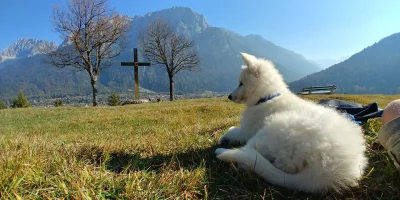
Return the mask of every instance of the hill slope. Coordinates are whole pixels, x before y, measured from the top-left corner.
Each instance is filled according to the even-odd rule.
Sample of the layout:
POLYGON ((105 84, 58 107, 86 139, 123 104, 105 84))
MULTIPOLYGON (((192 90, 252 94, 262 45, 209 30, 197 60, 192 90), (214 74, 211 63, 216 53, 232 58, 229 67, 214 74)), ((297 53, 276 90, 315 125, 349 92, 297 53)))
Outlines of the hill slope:
POLYGON ((364 93, 377 94, 375 93, 388 94, 396 94, 400 93, 400 80, 399 76, 400 72, 400 32, 387 37, 368 47, 344 61, 319 72, 309 75, 297 81, 290 83, 290 88, 295 91, 299 91, 301 87, 315 85, 321 85, 334 84, 338 86, 338 92, 343 93, 353 93, 357 94, 364 93))

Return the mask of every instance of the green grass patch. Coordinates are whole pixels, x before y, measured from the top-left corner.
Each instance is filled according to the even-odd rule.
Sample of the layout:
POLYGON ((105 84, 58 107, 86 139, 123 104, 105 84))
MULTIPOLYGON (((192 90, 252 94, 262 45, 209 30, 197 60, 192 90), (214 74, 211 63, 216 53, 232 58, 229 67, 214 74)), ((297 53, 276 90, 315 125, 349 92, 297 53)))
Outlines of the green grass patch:
MULTIPOLYGON (((369 145, 368 152, 370 163, 366 177, 361 182, 361 186, 341 194, 314 195, 288 190, 268 184, 253 174, 238 171, 229 164, 217 160, 214 153, 218 139, 230 126, 239 125, 240 115, 245 106, 232 103, 225 98, 213 98, 123 106, 88 108, 62 107, 54 108, 32 108, 0 110, 0 199, 181 199, 399 199, 400 191, 399 174, 384 150, 373 150, 369 145)), ((382 109, 392 100, 400 98, 400 96, 368 95, 331 95, 327 96, 305 96, 305 98, 316 101, 322 98, 333 98, 359 102, 365 104, 377 101, 382 109)), ((381 125, 380 120, 370 120, 364 127, 368 144, 372 144, 381 125)))

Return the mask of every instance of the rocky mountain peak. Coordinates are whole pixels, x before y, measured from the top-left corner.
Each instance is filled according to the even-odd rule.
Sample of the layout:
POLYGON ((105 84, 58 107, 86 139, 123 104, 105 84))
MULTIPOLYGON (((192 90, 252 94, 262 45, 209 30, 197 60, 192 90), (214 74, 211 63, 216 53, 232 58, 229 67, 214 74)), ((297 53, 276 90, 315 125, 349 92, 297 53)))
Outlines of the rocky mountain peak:
POLYGON ((43 40, 40 40, 32 38, 21 38, 11 45, 3 50, 0 54, 3 56, 8 57, 30 57, 40 53, 39 52, 38 47, 45 45, 49 45, 55 48, 57 48, 57 43, 43 40))
POLYGON ((172 26, 177 28, 178 32, 190 35, 204 32, 208 27, 212 27, 208 23, 204 15, 198 13, 187 7, 180 7, 176 6, 174 7, 153 12, 149 12, 143 16, 134 16, 133 21, 144 23, 139 25, 140 26, 146 24, 155 18, 159 17, 170 22, 172 26))

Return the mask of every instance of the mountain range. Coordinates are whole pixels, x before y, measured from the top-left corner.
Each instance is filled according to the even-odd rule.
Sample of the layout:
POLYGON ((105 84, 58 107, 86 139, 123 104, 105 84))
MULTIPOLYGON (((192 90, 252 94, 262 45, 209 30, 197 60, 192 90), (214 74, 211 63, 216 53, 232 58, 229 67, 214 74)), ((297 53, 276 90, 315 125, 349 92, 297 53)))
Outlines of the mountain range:
POLYGON ((303 86, 326 85, 336 85, 338 89, 335 91, 339 93, 366 94, 399 94, 400 92, 400 38, 400 33, 396 33, 389 36, 353 55, 346 60, 332 66, 319 72, 311 74, 299 80, 290 83, 290 88, 294 91, 299 91, 303 86))
MULTIPOLYGON (((190 72, 182 71, 176 76, 175 83, 176 93, 213 91, 220 92, 228 92, 237 86, 237 79, 243 63, 240 56, 240 52, 245 52, 272 60, 277 66, 287 81, 293 81, 320 70, 316 65, 299 54, 285 48, 278 46, 258 35, 251 35, 243 36, 229 30, 208 24, 205 17, 189 8, 183 7, 174 7, 172 8, 149 13, 143 16, 128 17, 133 28, 128 34, 129 38, 128 47, 115 61, 115 65, 104 70, 100 75, 99 92, 125 92, 133 88, 133 68, 119 66, 119 62, 133 60, 133 48, 138 47, 137 37, 139 31, 156 18, 160 17, 170 22, 172 27, 178 32, 191 38, 194 42, 201 58, 200 72, 190 72)), ((21 88, 27 96, 40 96, 53 97, 63 95, 86 95, 91 93, 89 81, 86 74, 82 72, 77 72, 70 68, 60 69, 45 65, 41 61, 41 56, 34 47, 39 43, 49 43, 57 47, 55 43, 33 39, 20 39, 0 54, 3 58, 0 64, 0 99, 14 97, 21 88)), ((139 68, 140 86, 147 89, 158 92, 167 92, 169 88, 167 76, 163 67, 157 66, 139 68)), ((139 59, 144 60, 140 55, 139 48, 139 59)), ((61 45, 65 45, 64 41, 61 45)))
POLYGON ((39 48, 43 46, 47 45, 55 49, 58 47, 58 44, 54 42, 51 42, 43 40, 31 39, 25 38, 21 38, 11 45, 3 50, 0 54, 1 58, 0 62, 4 61, 8 59, 22 58, 31 57, 36 55, 39 54, 39 48))
POLYGON ((342 57, 338 58, 328 58, 312 60, 313 61, 314 61, 316 65, 320 67, 321 69, 325 69, 334 65, 335 64, 336 64, 348 59, 348 57, 342 57))
MULTIPOLYGON (((388 94, 400 92, 399 86, 396 75, 399 74, 399 52, 398 47, 400 43, 399 34, 395 34, 386 38, 343 61, 324 69, 317 62, 309 60, 300 54, 276 45, 260 36, 253 34, 244 36, 223 28, 210 26, 204 16, 187 7, 174 7, 154 12, 150 12, 143 16, 126 16, 130 21, 132 29, 128 34, 128 46, 115 61, 114 65, 102 71, 99 81, 99 94, 108 94, 112 92, 123 93, 130 92, 133 88, 133 67, 120 67, 120 61, 133 61, 133 48, 138 47, 137 33, 153 20, 160 17, 170 22, 172 27, 178 32, 191 38, 194 42, 199 53, 201 60, 199 72, 191 72, 181 71, 175 78, 175 89, 177 93, 213 91, 218 92, 229 92, 237 86, 237 79, 243 63, 239 52, 244 52, 269 59, 273 61, 293 91, 299 91, 303 86, 334 84, 338 86, 337 92, 344 93, 381 93, 388 94)), ((91 95, 91 87, 87 73, 70 68, 61 69, 46 65, 41 60, 43 55, 39 54, 35 47, 44 44, 50 44, 57 49, 57 43, 27 38, 17 41, 0 53, 0 99, 8 100, 18 94, 18 90, 22 89, 27 97, 53 97, 91 95)), ((152 66, 148 67, 140 67, 139 72, 140 86, 146 89, 157 92, 165 92, 169 91, 168 77, 163 66, 152 66)), ((145 61, 142 56, 139 48, 139 61, 145 61)), ((66 45, 64 41, 61 45, 66 45)))

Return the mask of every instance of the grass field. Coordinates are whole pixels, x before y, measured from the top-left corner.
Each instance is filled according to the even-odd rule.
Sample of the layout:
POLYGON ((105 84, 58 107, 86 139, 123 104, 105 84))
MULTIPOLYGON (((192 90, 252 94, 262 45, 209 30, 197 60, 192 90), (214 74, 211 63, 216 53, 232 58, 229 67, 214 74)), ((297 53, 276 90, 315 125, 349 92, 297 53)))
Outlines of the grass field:
MULTIPOLYGON (((218 138, 231 126, 239 124, 239 117, 245 106, 232 103, 225 98, 203 99, 113 107, 81 108, 71 107, 14 109, 0 110, 0 199, 400 199, 400 176, 384 151, 368 149, 370 164, 368 171, 360 186, 342 194, 312 195, 269 185, 253 174, 239 171, 230 165, 216 159, 214 152, 218 138)), ((377 102, 382 109, 391 101, 400 97, 394 96, 365 95, 361 96, 341 95, 304 97, 316 101, 322 98, 334 98, 360 102, 364 104, 377 102)), ((381 125, 379 120, 370 120, 364 127, 368 145, 376 139, 376 133, 381 125)))

